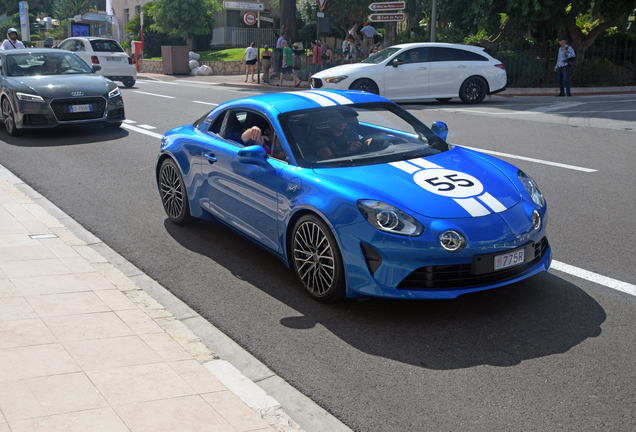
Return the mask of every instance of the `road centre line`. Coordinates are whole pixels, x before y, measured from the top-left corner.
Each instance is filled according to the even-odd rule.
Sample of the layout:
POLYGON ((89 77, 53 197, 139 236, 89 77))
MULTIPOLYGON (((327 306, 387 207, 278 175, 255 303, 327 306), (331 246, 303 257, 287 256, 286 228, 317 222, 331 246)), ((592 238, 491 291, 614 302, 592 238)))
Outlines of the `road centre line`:
POLYGON ((636 297, 636 285, 634 285, 588 271, 557 261, 552 260, 551 269, 559 271, 584 279, 631 295, 636 297))
POLYGON ((206 102, 202 101, 191 101, 194 103, 209 105, 213 106, 217 106, 220 104, 206 102))
POLYGON ((170 96, 162 95, 151 93, 140 91, 135 90, 134 92, 137 93, 149 95, 166 98, 170 98, 172 99, 176 97, 170 96))
POLYGON ((498 156, 521 160, 552 166, 568 169, 580 171, 589 173, 593 172, 597 172, 598 170, 565 164, 526 157, 520 156, 477 148, 465 146, 457 144, 458 146, 462 147, 479 152, 493 155, 498 156))

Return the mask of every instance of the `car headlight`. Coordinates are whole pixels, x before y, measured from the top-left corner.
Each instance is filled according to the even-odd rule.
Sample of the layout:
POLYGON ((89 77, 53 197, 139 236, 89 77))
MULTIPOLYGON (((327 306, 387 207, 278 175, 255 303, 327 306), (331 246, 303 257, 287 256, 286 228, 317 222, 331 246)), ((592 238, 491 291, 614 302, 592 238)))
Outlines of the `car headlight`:
POLYGON ((21 101, 34 102, 45 102, 43 98, 39 96, 35 95, 28 94, 22 93, 17 92, 16 94, 17 98, 21 101))
POLYGON ((357 205, 362 214, 367 220, 372 225, 379 230, 395 234, 415 237, 421 235, 425 228, 415 219, 401 210, 391 205, 378 200, 358 200, 357 205))
POLYGON ((121 93, 119 87, 116 87, 116 88, 108 93, 108 97, 111 98, 113 98, 121 95, 121 93))
POLYGON ((337 76, 333 77, 330 77, 325 79, 325 80, 327 83, 336 84, 348 78, 348 76, 337 76))
POLYGON ((545 200, 536 183, 532 178, 523 172, 524 171, 518 170, 518 177, 531 197, 533 201, 537 205, 542 208, 545 204, 545 200))

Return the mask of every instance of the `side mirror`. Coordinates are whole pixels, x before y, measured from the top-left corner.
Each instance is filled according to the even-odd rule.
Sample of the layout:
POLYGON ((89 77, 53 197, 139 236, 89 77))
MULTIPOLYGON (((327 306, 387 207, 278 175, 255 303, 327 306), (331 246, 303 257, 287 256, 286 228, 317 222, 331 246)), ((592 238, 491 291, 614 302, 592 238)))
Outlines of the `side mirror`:
POLYGON ((445 123, 440 121, 436 121, 436 122, 432 124, 431 129, 435 134, 439 136, 442 140, 446 141, 447 140, 448 132, 448 127, 445 123))
POLYGON ((91 68, 93 73, 94 73, 101 70, 101 66, 99 65, 92 65, 91 68))
POLYGON ((262 146, 257 145, 253 145, 239 150, 238 155, 238 161, 245 164, 256 165, 266 165, 267 163, 268 156, 265 150, 262 146))
POLYGON ((404 62, 396 58, 397 59, 393 59, 392 64, 393 67, 396 68, 400 65, 403 65, 404 63, 404 62))

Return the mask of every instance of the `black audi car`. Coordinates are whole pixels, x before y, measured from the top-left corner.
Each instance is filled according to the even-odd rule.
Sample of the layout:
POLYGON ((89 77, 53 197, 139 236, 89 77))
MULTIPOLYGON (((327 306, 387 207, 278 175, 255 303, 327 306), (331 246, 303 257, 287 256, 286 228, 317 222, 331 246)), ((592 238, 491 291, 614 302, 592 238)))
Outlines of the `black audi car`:
POLYGON ((7 51, 0 51, 0 110, 2 121, 9 135, 17 135, 21 129, 32 128, 49 128, 65 125, 83 125, 89 123, 101 123, 110 127, 119 127, 125 118, 123 98, 117 85, 112 81, 94 73, 99 67, 98 65, 88 66, 80 57, 69 51, 46 49, 18 49, 7 51))

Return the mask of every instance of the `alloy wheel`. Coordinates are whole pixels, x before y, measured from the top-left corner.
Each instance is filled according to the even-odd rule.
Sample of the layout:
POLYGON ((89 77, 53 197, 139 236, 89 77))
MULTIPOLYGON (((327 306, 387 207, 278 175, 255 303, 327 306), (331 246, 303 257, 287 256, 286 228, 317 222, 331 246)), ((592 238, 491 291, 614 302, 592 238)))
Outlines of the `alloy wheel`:
POLYGON ((331 243, 325 233, 320 226, 311 221, 306 221, 299 226, 295 233, 293 247, 293 257, 295 266, 299 277, 310 294, 315 297, 321 297, 326 295, 333 286, 336 270, 334 257, 331 243))
POLYGON ((171 219, 178 219, 182 214, 184 207, 184 201, 183 186, 179 174, 172 164, 165 164, 161 172, 160 187, 163 205, 166 212, 171 219))
POLYGON ((5 127, 10 136, 15 133, 15 124, 12 109, 9 101, 5 98, 2 103, 2 110, 4 122, 5 127))

